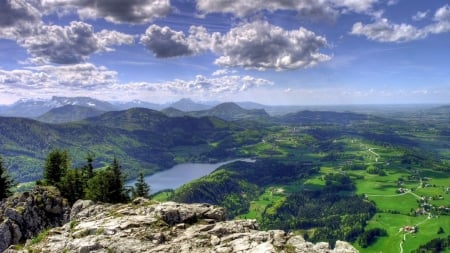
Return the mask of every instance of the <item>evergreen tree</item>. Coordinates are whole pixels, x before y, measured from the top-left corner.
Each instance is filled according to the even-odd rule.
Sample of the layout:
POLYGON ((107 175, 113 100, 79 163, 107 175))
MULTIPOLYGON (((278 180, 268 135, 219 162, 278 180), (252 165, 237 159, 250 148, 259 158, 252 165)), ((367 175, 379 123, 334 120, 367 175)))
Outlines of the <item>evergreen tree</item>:
POLYGON ((121 172, 121 167, 118 160, 115 156, 113 162, 106 170, 101 170, 96 173, 95 176, 88 181, 86 192, 86 197, 91 200, 104 202, 111 203, 116 203, 123 202, 128 200, 128 196, 125 190, 124 185, 124 179, 121 172))
POLYGON ((109 181, 108 179, 110 174, 109 171, 105 170, 100 170, 96 172, 94 177, 90 179, 87 183, 87 188, 85 193, 85 197, 88 199, 95 201, 106 202, 110 202, 108 189, 109 191, 109 181))
POLYGON ((4 164, 2 156, 0 156, 0 200, 9 196, 12 194, 11 189, 12 188, 14 184, 12 179, 11 179, 7 173, 7 170, 4 164))
POLYGON ((128 199, 124 186, 124 178, 121 171, 121 166, 117 158, 117 157, 114 156, 113 162, 111 166, 109 167, 111 175, 110 182, 110 191, 111 203, 115 203, 122 202, 128 199))
POLYGON ((84 189, 86 184, 85 183, 83 179, 82 173, 77 169, 69 169, 61 179, 61 181, 58 188, 59 188, 63 197, 67 198, 69 202, 71 206, 76 200, 81 199, 84 197, 84 189))
POLYGON ((45 166, 44 174, 45 184, 51 185, 58 186, 62 178, 70 166, 70 160, 68 152, 65 150, 53 149, 48 155, 46 159, 45 166))
POLYGON ((149 198, 150 186, 145 182, 143 173, 141 171, 134 186, 133 194, 133 198, 140 197, 149 198))
POLYGON ((87 155, 86 160, 87 163, 86 164, 83 168, 83 176, 85 177, 86 181, 93 177, 94 177, 94 170, 93 163, 95 156, 93 153, 89 152, 87 155))

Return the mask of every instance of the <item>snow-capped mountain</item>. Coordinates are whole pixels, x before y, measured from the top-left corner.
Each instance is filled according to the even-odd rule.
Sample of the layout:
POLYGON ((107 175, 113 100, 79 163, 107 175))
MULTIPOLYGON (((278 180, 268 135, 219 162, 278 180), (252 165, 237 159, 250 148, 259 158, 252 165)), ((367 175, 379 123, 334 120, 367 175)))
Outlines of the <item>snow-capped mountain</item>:
POLYGON ((111 111, 119 109, 111 104, 107 102, 87 97, 63 97, 55 96, 50 99, 22 99, 11 105, 0 108, 0 115, 5 116, 22 117, 31 118, 35 118, 51 110, 51 109, 61 107, 67 105, 85 106, 86 107, 94 108, 100 111, 111 111))

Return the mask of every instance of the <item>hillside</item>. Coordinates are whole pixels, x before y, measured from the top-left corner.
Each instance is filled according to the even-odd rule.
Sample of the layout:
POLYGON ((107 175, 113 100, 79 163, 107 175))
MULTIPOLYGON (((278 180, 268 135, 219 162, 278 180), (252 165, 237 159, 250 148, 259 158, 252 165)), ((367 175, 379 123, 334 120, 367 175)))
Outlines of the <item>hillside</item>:
POLYGON ((173 107, 162 110, 162 112, 169 116, 173 117, 177 117, 182 115, 196 117, 216 117, 225 120, 230 121, 234 121, 241 120, 239 121, 250 120, 257 120, 255 121, 263 120, 267 120, 271 117, 262 109, 245 109, 234 103, 229 102, 227 103, 223 103, 213 107, 213 108, 207 110, 193 111, 184 112, 173 107))
MULTIPOLYGON (((188 117, 174 118, 168 117, 161 113, 148 109, 139 109, 135 108, 126 111, 110 112, 76 123, 70 123, 54 125, 23 118, 0 118, 0 152, 7 162, 10 172, 17 181, 21 182, 35 180, 42 176, 43 161, 50 150, 57 147, 68 150, 74 158, 73 165, 80 166, 84 163, 83 159, 89 151, 94 153, 96 166, 103 166, 111 162, 113 155, 117 156, 122 162, 127 175, 134 176, 142 169, 147 173, 162 169, 171 167, 179 161, 200 159, 203 157, 212 158, 216 157, 211 152, 220 147, 208 146, 209 142, 219 142, 235 131, 239 131, 228 123, 216 118, 196 118, 188 117)), ((223 159, 227 157, 226 152, 214 152, 223 159)))
POLYGON ((77 121, 96 116, 103 114, 105 112, 94 108, 90 107, 74 105, 65 105, 61 107, 54 108, 42 115, 36 118, 39 121, 49 123, 65 123, 77 121))
POLYGON ((187 98, 183 98, 171 104, 170 107, 172 107, 181 111, 188 112, 190 111, 194 111, 207 110, 211 108, 211 106, 203 104, 198 103, 193 101, 193 100, 187 98))

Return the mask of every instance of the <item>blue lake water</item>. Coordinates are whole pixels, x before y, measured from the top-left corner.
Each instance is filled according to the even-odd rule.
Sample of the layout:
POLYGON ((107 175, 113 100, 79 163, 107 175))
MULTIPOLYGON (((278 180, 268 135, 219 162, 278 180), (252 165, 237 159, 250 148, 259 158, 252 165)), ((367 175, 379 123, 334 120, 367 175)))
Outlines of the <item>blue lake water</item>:
MULTIPOLYGON (((230 163, 237 161, 254 162, 254 160, 250 159, 237 159, 224 162, 211 164, 205 163, 185 163, 176 165, 169 169, 144 177, 145 182, 150 185, 151 189, 151 194, 155 193, 162 190, 169 189, 175 189, 186 183, 204 176, 209 174, 221 166, 230 163)), ((131 180, 126 183, 127 186, 134 186, 136 180, 131 180)))

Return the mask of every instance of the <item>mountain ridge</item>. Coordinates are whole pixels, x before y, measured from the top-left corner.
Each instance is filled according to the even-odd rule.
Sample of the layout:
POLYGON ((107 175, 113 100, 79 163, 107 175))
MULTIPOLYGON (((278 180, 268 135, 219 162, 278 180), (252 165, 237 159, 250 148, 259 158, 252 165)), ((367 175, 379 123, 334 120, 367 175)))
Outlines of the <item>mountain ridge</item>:
POLYGON ((97 116, 103 114, 105 112, 92 107, 82 106, 76 105, 72 105, 64 105, 63 106, 54 108, 42 115, 36 118, 39 121, 47 123, 51 123, 55 124, 72 122, 82 120, 88 118, 97 116))

